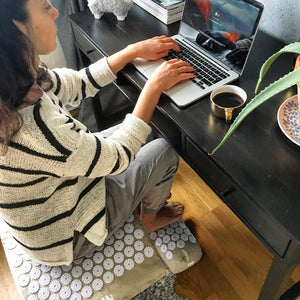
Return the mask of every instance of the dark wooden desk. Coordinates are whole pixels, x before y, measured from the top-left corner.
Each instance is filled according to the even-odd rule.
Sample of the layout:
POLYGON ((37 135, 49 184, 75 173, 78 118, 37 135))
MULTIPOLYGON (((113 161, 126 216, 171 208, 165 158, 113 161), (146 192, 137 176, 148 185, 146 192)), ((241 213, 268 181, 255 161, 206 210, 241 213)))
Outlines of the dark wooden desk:
MULTIPOLYGON (((167 96, 162 96, 153 117, 152 124, 173 146, 190 165, 214 190, 229 207, 274 255, 274 259, 259 298, 265 300, 278 299, 285 288, 289 276, 300 259, 300 187, 299 183, 300 167, 300 148, 285 137, 277 124, 277 112, 280 105, 285 99, 297 92, 292 88, 259 107, 243 122, 235 133, 215 155, 209 157, 208 153, 215 147, 225 134, 229 127, 224 121, 212 115, 208 96, 184 109, 179 108, 171 102, 167 96)), ((108 56, 123 48, 128 44, 150 37, 163 34, 170 36, 177 33, 179 23, 166 26, 134 4, 125 22, 118 22, 114 16, 108 14, 96 21, 88 10, 70 16, 76 44, 81 53, 93 62, 103 56, 108 56)), ((267 57, 283 46, 280 42, 259 31, 258 38, 254 46, 254 51, 249 60, 243 76, 235 83, 246 90, 249 100, 253 97, 256 81, 260 67, 267 57)), ((118 79, 115 83, 131 102, 135 102, 145 80, 130 63, 118 75, 118 79)), ((284 55, 278 61, 266 78, 266 83, 272 81, 291 68, 294 60, 291 56, 284 55)))

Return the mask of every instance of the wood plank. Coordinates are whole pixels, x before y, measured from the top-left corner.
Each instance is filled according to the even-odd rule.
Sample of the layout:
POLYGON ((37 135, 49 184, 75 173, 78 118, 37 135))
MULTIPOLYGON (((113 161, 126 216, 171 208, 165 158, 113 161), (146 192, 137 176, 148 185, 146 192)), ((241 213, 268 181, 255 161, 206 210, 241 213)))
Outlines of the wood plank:
POLYGON ((226 258, 218 263, 218 268, 227 280, 232 285, 234 289, 241 298, 246 300, 247 299, 251 300, 253 299, 257 299, 258 295, 259 295, 257 287, 253 284, 252 283, 244 272, 238 266, 235 262, 234 260, 229 257, 226 257, 226 258), (246 293, 244 292, 247 291, 246 293))
POLYGON ((201 215, 203 210, 205 212, 210 211, 219 206, 222 202, 220 199, 210 188, 191 168, 185 161, 181 159, 180 162, 180 170, 177 175, 174 181, 174 188, 173 186, 174 195, 179 194, 181 198, 189 201, 188 204, 189 204, 187 208, 195 209, 199 209, 200 211, 197 210, 197 216, 201 215))

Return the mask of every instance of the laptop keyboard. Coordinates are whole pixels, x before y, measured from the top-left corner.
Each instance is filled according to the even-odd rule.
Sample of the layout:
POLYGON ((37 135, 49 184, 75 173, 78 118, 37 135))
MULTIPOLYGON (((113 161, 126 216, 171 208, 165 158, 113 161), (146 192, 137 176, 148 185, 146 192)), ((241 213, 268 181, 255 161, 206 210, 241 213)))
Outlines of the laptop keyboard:
POLYGON ((219 68, 208 60, 205 57, 194 52, 178 40, 175 41, 179 44, 181 51, 179 52, 172 50, 170 50, 168 55, 163 59, 168 60, 176 58, 185 61, 189 63, 197 70, 193 73, 197 76, 191 80, 199 86, 204 89, 205 85, 210 86, 230 76, 227 72, 219 68))

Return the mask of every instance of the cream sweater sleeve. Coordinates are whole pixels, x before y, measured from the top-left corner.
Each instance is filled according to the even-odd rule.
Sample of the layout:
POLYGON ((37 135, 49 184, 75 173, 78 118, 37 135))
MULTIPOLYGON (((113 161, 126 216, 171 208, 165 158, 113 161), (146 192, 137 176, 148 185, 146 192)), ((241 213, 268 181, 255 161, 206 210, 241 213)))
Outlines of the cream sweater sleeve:
POLYGON ((54 84, 52 91, 60 100, 62 105, 65 106, 65 105, 78 106, 81 100, 87 97, 93 96, 104 86, 112 82, 116 77, 114 73, 110 69, 107 62, 106 58, 104 58, 91 65, 79 71, 74 70, 66 68, 57 68, 49 71, 52 80, 54 84))

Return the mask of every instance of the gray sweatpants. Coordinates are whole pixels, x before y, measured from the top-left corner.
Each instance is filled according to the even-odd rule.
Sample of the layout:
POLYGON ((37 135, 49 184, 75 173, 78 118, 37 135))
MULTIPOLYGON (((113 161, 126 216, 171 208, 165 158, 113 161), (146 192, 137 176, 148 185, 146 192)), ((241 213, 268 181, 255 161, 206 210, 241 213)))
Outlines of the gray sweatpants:
MULTIPOLYGON (((111 236, 127 219, 133 212, 140 202, 142 212, 149 214, 155 214, 163 207, 169 195, 178 166, 179 159, 178 155, 170 145, 163 138, 158 138, 144 145, 138 153, 135 159, 123 173, 113 176, 106 176, 106 226, 108 230, 108 236, 111 236)), ((92 251, 93 247, 97 247, 92 244, 83 236, 78 233, 74 238, 74 258, 83 256, 86 253, 92 251)))

